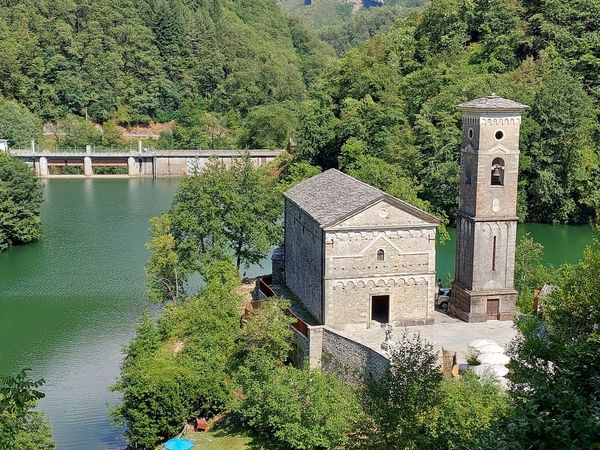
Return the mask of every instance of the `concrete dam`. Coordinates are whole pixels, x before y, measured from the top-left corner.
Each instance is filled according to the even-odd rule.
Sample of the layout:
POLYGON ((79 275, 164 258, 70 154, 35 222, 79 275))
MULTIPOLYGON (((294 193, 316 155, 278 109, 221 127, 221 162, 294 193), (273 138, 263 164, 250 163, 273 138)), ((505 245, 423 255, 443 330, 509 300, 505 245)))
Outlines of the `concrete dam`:
POLYGON ((126 174, 131 177, 148 177, 181 176, 202 169, 210 158, 217 158, 228 168, 234 161, 247 155, 257 168, 265 165, 277 157, 283 150, 159 150, 134 151, 130 152, 106 151, 93 152, 89 150, 82 152, 39 151, 25 150, 10 150, 10 154, 21 159, 31 166, 39 177, 53 176, 50 168, 57 167, 75 167, 82 168, 83 176, 95 176, 94 167, 117 167, 126 168, 126 174))

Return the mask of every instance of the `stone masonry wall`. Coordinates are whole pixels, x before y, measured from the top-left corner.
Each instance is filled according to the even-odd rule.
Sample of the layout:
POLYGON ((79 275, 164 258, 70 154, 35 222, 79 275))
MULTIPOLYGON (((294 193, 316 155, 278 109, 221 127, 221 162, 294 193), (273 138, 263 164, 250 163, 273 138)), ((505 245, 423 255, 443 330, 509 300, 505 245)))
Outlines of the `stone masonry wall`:
POLYGON ((366 378, 372 378, 377 379, 381 377, 389 365, 389 360, 385 355, 357 342, 347 338, 328 328, 323 328, 323 341, 321 363, 322 371, 336 375, 348 383, 353 384, 359 384, 366 378))
POLYGON ((378 351, 357 342, 344 336, 337 331, 325 326, 310 326, 308 338, 296 332, 298 348, 304 352, 304 356, 312 369, 320 369, 327 373, 334 374, 349 384, 358 385, 366 378, 378 379, 383 375, 389 364, 389 360, 383 351, 378 351))
POLYGON ((322 307, 321 303, 322 289, 322 232, 317 223, 286 198, 285 207, 285 282, 290 291, 299 299, 315 318, 322 319, 322 307))

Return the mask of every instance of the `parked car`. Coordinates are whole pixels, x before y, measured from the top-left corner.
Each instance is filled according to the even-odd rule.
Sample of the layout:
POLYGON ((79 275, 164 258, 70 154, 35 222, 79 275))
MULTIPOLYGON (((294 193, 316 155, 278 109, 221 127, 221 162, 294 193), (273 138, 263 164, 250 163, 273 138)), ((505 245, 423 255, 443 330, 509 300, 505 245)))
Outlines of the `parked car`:
POLYGON ((438 292, 435 297, 435 306, 439 308, 445 312, 448 310, 448 305, 451 295, 451 288, 440 288, 438 292))

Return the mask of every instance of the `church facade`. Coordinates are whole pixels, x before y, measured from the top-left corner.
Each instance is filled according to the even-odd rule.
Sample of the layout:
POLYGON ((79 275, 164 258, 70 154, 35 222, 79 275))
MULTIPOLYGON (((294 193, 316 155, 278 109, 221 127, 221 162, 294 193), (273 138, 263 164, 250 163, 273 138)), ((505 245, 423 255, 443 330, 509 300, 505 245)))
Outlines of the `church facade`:
POLYGON ((287 286, 321 324, 341 329, 349 325, 370 326, 378 323, 390 323, 396 326, 433 323, 434 297, 436 290, 435 245, 438 220, 431 215, 334 169, 330 169, 303 182, 285 192, 284 280, 287 286))

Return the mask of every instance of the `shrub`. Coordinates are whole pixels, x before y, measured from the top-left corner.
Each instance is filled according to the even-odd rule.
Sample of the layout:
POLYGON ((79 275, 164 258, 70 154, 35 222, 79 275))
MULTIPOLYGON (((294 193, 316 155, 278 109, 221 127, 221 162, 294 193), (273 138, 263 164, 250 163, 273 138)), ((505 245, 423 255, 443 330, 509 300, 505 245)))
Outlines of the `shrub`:
POLYGON ((299 369, 289 366, 278 367, 273 359, 263 353, 256 353, 249 360, 246 366, 241 369, 239 379, 244 394, 237 411, 247 418, 249 425, 271 436, 280 448, 298 449, 329 448, 346 445, 361 411, 357 398, 351 388, 345 385, 335 377, 315 370, 299 369))
POLYGON ((10 245, 26 243, 39 239, 41 235, 40 207, 43 200, 43 187, 29 166, 23 162, 4 153, 0 153, 0 251, 6 250, 10 245))

